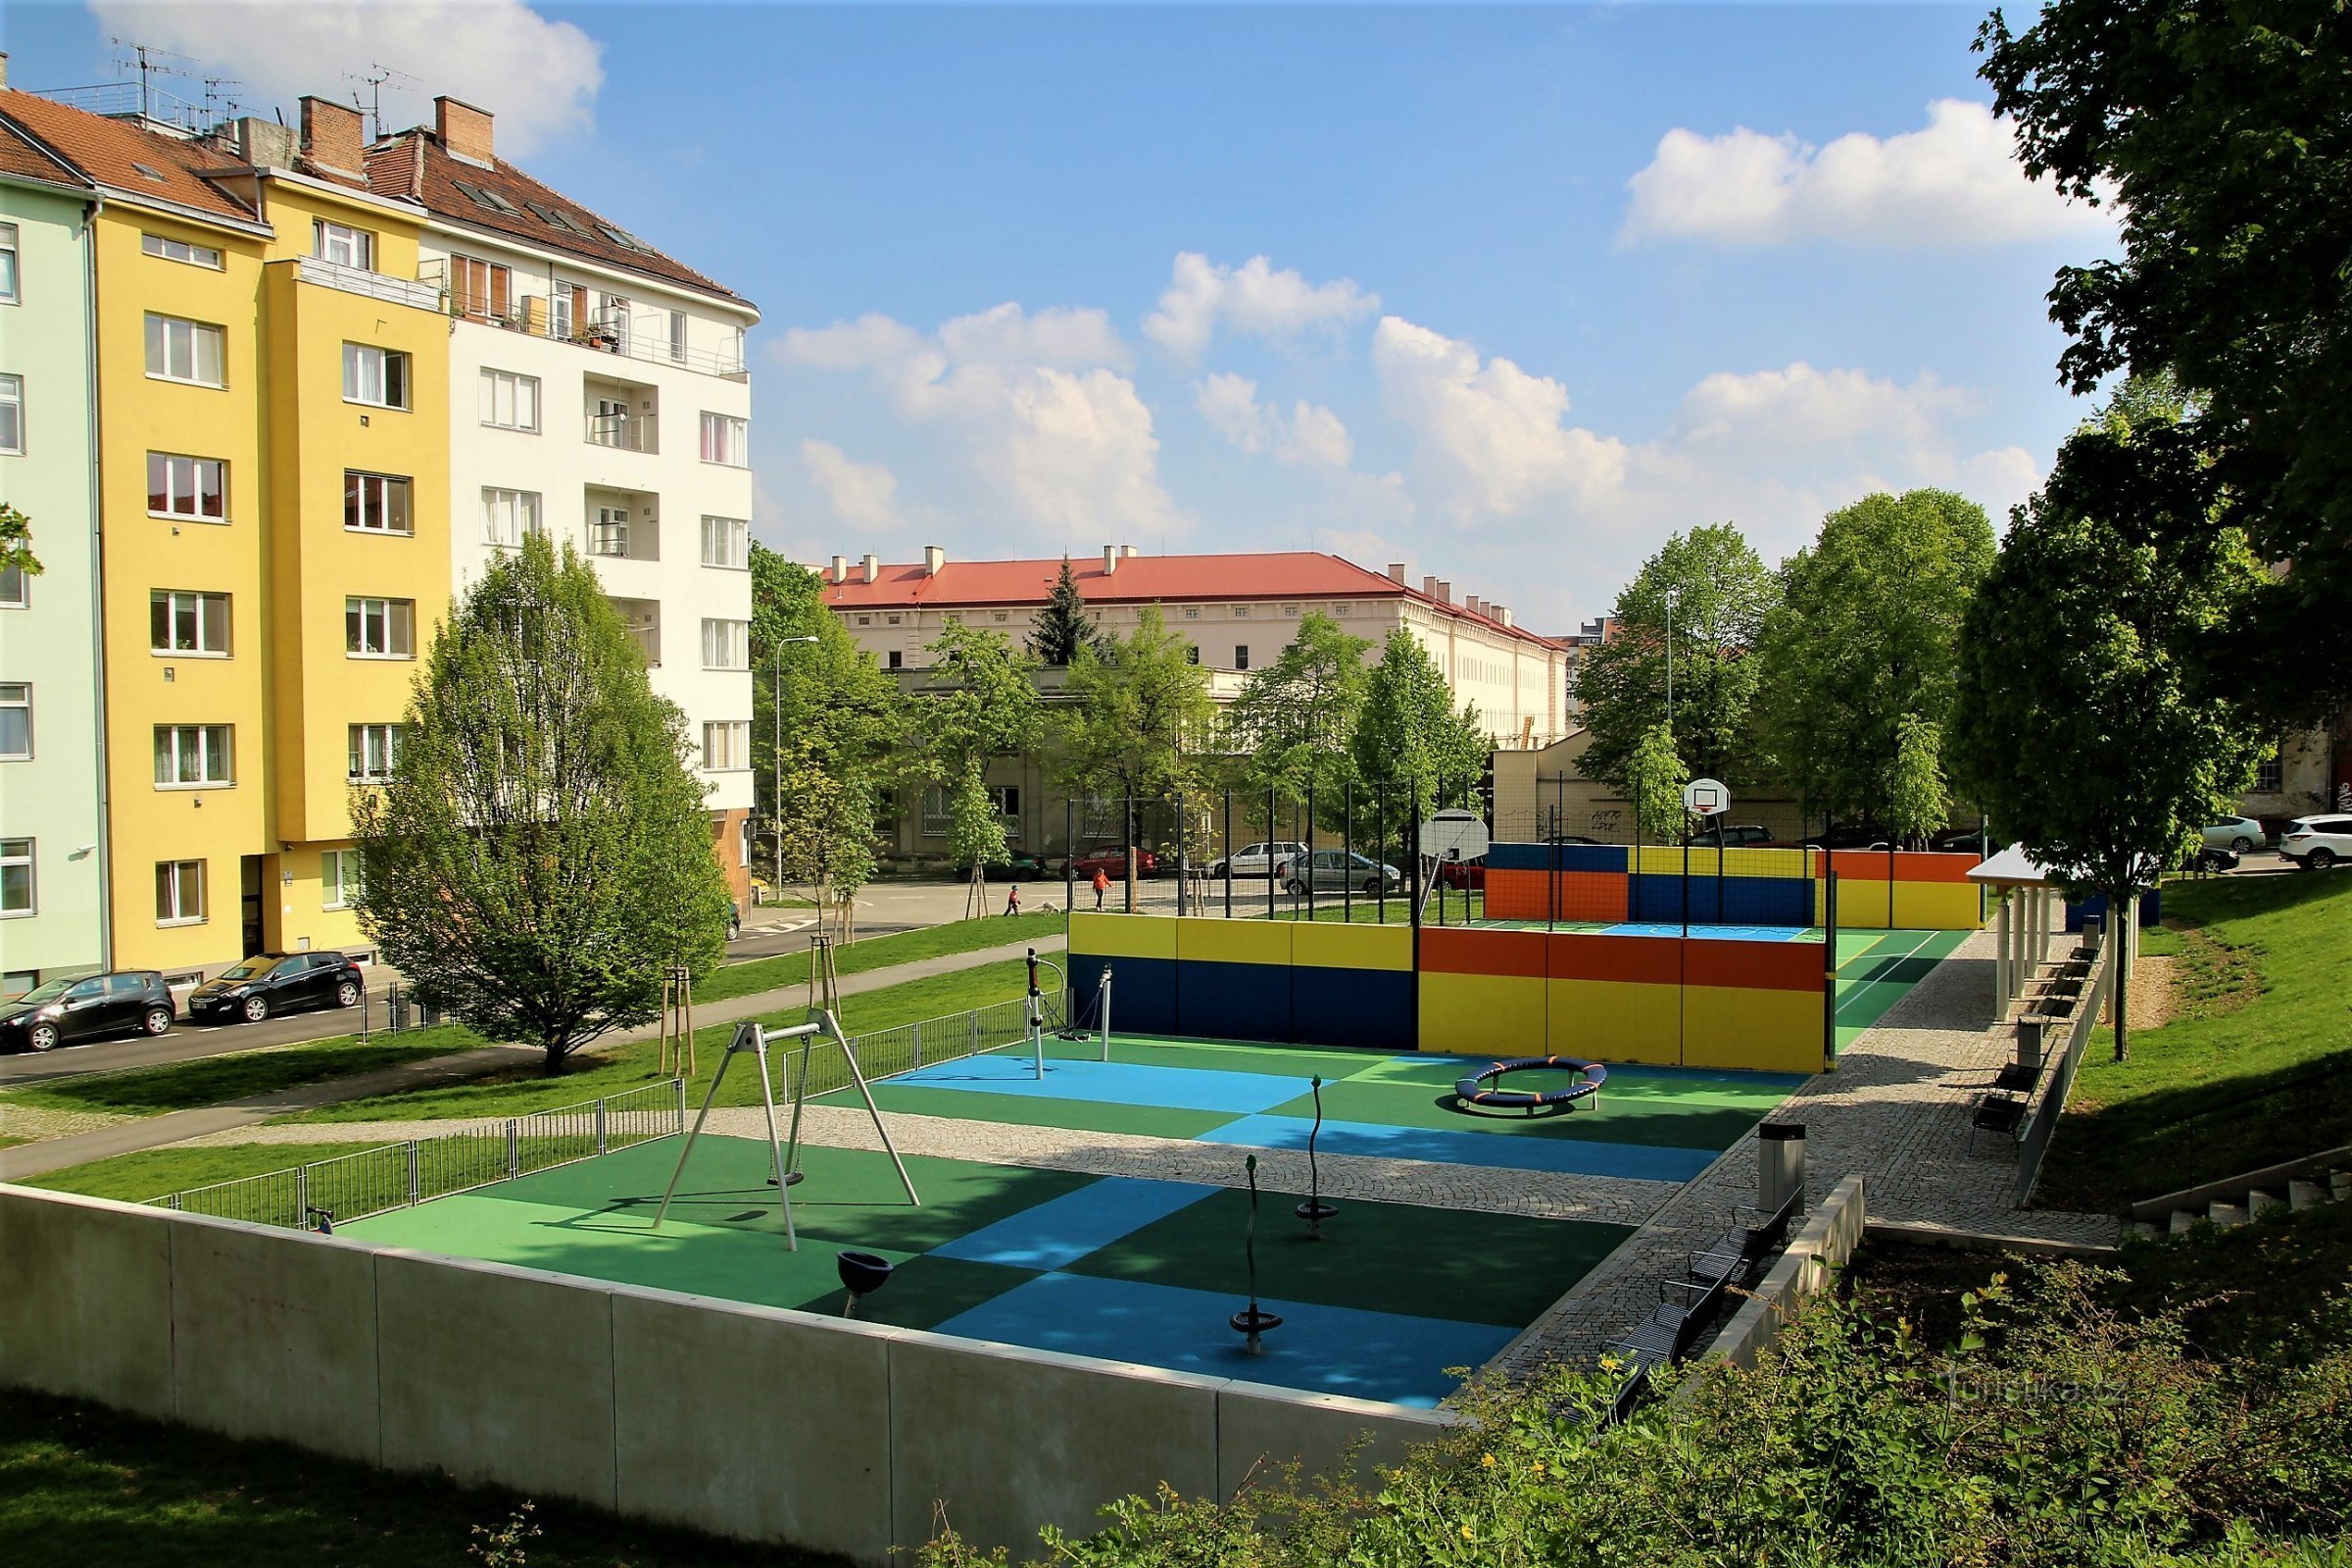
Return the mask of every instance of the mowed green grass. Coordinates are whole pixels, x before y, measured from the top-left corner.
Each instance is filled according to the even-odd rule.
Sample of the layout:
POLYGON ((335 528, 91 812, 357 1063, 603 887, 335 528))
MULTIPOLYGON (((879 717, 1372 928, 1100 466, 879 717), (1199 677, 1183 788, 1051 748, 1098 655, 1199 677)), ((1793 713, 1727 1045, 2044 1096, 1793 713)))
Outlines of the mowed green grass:
POLYGON ((379 1141, 321 1144, 249 1144, 141 1151, 23 1179, 22 1185, 134 1202, 200 1186, 284 1169, 382 1146, 379 1141))
POLYGON ((25 1107, 142 1116, 229 1102, 331 1079, 419 1061, 481 1045, 480 1039, 463 1028, 448 1026, 391 1035, 377 1034, 364 1042, 353 1035, 313 1043, 223 1054, 181 1063, 82 1075, 6 1092, 0 1100, 25 1107))
POLYGON ((2069 1107, 2043 1170, 2036 1200, 2043 1205, 2098 1211, 2352 1142, 2352 874, 2331 872, 2174 882, 2164 890, 2166 919, 2178 924, 2178 1013, 2163 1028, 2132 1033, 2129 1061, 2112 1060, 2112 1036, 2103 1028, 2089 1045, 2069 1107))
MULTIPOLYGON (((833 950, 837 978, 927 958, 982 951, 1018 942, 1060 944, 1067 932, 1066 915, 1043 911, 1008 917, 999 915, 956 921, 929 928, 859 940, 833 950)), ((725 1001, 796 985, 808 984, 809 954, 803 952, 747 960, 724 966, 694 987, 694 1000, 699 1003, 725 1001)))

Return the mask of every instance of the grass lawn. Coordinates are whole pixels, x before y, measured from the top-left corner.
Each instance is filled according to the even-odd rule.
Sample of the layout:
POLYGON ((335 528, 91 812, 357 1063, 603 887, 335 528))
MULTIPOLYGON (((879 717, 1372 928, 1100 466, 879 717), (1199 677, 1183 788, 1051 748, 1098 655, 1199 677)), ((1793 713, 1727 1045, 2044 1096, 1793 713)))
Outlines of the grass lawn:
MULTIPOLYGON (((532 1068, 498 1074, 460 1084, 345 1102, 299 1113, 288 1119, 308 1122, 505 1116, 614 1095, 662 1081, 656 1041, 628 1043, 581 1059, 574 1069, 551 1079, 532 1068)), ((841 1019, 845 1031, 854 1034, 963 1011, 1026 994, 1026 962, 1016 959, 911 981, 844 999, 841 1019)), ((715 1069, 735 1025, 729 1022, 696 1030, 698 1075, 689 1091, 690 1102, 699 1103, 700 1087, 715 1069)), ((729 1076, 720 1103, 746 1104, 758 1102, 757 1075, 740 1071, 729 1076)), ((769 1027, 801 1021, 802 1009, 795 1006, 762 1017, 769 1027)))
MULTIPOLYGON (((861 940, 834 950, 835 972, 839 977, 930 957, 979 951, 1017 942, 1059 941, 1067 929, 1062 913, 1041 911, 1007 918, 1000 916, 956 921, 925 929, 861 940)), ((749 960, 725 966, 697 986, 694 995, 698 1003, 724 1001, 784 987, 807 984, 809 955, 804 952, 749 960)))
POLYGON ((23 1185, 138 1203, 168 1194, 381 1147, 381 1141, 312 1145, 261 1144, 188 1148, 170 1148, 132 1152, 26 1179, 23 1185))
POLYGON ((352 1037, 213 1056, 189 1062, 78 1076, 6 1092, 0 1101, 31 1108, 145 1116, 231 1102, 320 1081, 426 1059, 481 1044, 469 1031, 451 1026, 388 1036, 377 1034, 365 1044, 352 1037))
POLYGON ((2038 1188, 2037 1202, 2050 1206, 2112 1212, 2135 1200, 2352 1142, 2352 1027, 2348 1027, 2347 999, 2352 997, 2352 874, 2306 874, 2179 881, 2165 889, 2165 912, 2180 928, 2165 945, 2175 948, 2178 1012, 2163 1028, 2132 1035, 2131 1060, 2117 1063, 2106 1030, 2092 1040, 2038 1188))
MULTIPOLYGON (((463 1489, 441 1478, 391 1474, 269 1444, 240 1442, 49 1397, 0 1392, 0 1560, 16 1568, 80 1568, 93 1564, 139 1564, 146 1568, 236 1564, 243 1568, 474 1568, 485 1558, 468 1550, 474 1528, 504 1526, 523 1499, 499 1490, 463 1489)), ((539 1568, 713 1568, 736 1564, 801 1568, 839 1561, 774 1546, 754 1547, 614 1517, 575 1503, 537 1501, 527 1519, 541 1531, 506 1561, 539 1568)))

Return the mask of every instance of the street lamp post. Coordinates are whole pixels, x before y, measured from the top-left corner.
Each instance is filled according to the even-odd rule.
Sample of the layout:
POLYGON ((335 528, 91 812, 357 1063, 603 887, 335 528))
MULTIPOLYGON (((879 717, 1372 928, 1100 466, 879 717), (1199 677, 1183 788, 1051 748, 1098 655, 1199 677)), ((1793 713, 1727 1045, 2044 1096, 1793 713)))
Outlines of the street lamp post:
POLYGON ((774 871, 770 896, 780 898, 783 880, 781 784, 781 691, 782 648, 789 644, 816 644, 819 640, 815 634, 779 638, 775 645, 775 668, 771 694, 773 699, 773 764, 771 770, 771 828, 774 871))
POLYGON ((1679 586, 1668 586, 1666 593, 1666 721, 1671 728, 1672 720, 1674 638, 1673 629, 1674 612, 1680 596, 1679 586))

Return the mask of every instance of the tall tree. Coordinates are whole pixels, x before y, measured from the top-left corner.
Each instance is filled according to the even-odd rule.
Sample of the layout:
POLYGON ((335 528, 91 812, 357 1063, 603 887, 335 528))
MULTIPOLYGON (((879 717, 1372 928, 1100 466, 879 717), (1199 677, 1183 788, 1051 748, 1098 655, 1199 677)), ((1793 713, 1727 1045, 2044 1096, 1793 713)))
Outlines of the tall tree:
POLYGON ((2332 0, 2267 0, 2261 5, 2185 5, 2177 0, 2050 0, 2021 34, 1996 11, 1978 34, 1996 112, 2012 121, 2028 171, 2082 198, 2111 200, 2121 223, 2120 257, 2057 273, 2049 314, 2072 339, 2059 361, 2060 380, 2085 394, 2120 372, 2172 371, 2199 395, 2192 439, 2216 466, 2230 501, 2227 515, 2180 519, 2188 527, 2242 526, 2260 557, 2292 568, 2263 583, 2213 640, 2225 664, 2213 689, 2250 692, 2281 721, 2316 717, 2352 688, 2352 334, 2344 333, 2344 258, 2352 253, 2352 15, 2332 0))
POLYGON ((951 623, 931 646, 934 683, 911 702, 905 755, 914 760, 908 770, 947 794, 950 856, 970 867, 969 915, 985 915, 985 867, 1007 855, 1006 835, 984 781, 988 760, 997 756, 1026 753, 1039 731, 1040 703, 1034 680, 1035 661, 1001 632, 951 623))
POLYGON ((1102 649, 1104 634, 1087 611, 1068 556, 1063 556, 1057 579, 1046 605, 1034 615, 1027 649, 1042 665, 1066 666, 1074 662, 1081 649, 1102 649))
POLYGON ((1942 764, 1942 734, 1940 725, 1915 714, 1907 714, 1898 722, 1895 754, 1886 790, 1887 807, 1885 822, 1893 843, 1922 847, 1927 837, 1948 821, 1952 799, 1942 764))
POLYGON ((1437 663, 1410 631, 1399 626, 1389 633, 1378 662, 1371 667, 1349 749, 1357 776, 1365 782, 1393 790, 1413 790, 1423 802, 1434 805, 1457 799, 1479 776, 1490 751, 1474 704, 1454 709, 1451 691, 1437 663))
MULTIPOLYGON (((2235 706, 2200 695, 2189 678, 2197 646, 2240 612, 2263 578, 2240 533, 2207 525, 2221 482, 2187 427, 2158 420, 2134 426, 2129 414, 2114 409, 2067 442, 2043 491, 2016 513, 1996 565, 1968 612, 1961 643, 1952 748, 1958 769, 1999 822, 2075 893, 2101 893, 2117 912, 2179 860, 2200 827, 2226 810, 2249 782, 2262 746, 2235 706)), ((2128 1055, 2128 975, 2119 967, 2115 1043, 2117 1059, 2128 1055)))
POLYGON ((948 846, 951 857, 971 867, 965 917, 986 917, 986 865, 1004 860, 1009 851, 1003 817, 985 783, 982 763, 974 757, 946 786, 948 801, 948 846))
POLYGON ((782 760, 782 812, 775 826, 780 878, 812 889, 818 903, 820 923, 844 943, 853 939, 855 896, 874 875, 878 794, 869 776, 841 770, 827 762, 822 736, 805 731, 788 738, 782 760))
POLYGON ((567 546, 560 562, 545 539, 534 535, 519 553, 494 562, 441 627, 416 682, 400 755, 388 785, 353 791, 354 831, 364 864, 360 921, 422 1002, 448 1008, 484 1035, 537 1045, 551 1073, 575 1050, 610 1029, 651 1022, 659 1015, 664 967, 680 962, 700 976, 720 962, 730 905, 681 712, 652 692, 641 653, 590 566, 567 546))
POLYGON ((1643 733, 1626 761, 1626 796, 1632 805, 1639 834, 1654 842, 1668 843, 1680 841, 1687 831, 1688 813, 1683 789, 1691 776, 1680 755, 1671 728, 1659 722, 1643 733))
POLYGON ((1672 537, 1620 593, 1613 610, 1613 636, 1588 653, 1579 669, 1576 688, 1590 741, 1578 763, 1584 775, 1626 789, 1630 757, 1652 727, 1669 725, 1684 756, 1700 775, 1737 782, 1754 779, 1755 747, 1752 718, 1761 672, 1756 653, 1768 614, 1779 601, 1780 584, 1735 524, 1704 525, 1672 537), (1667 702, 1670 647, 1672 671, 1672 711, 1667 702))
POLYGON ((1214 732, 1215 714, 1205 671, 1192 662, 1189 641, 1168 629, 1157 606, 1146 606, 1129 637, 1109 639, 1101 649, 1081 648, 1071 662, 1066 689, 1073 701, 1056 711, 1053 725, 1054 773, 1066 786, 1102 797, 1160 798, 1197 783, 1214 732))
POLYGON ((1226 716, 1230 750, 1242 758, 1244 780, 1254 803, 1271 792, 1282 802, 1300 803, 1313 790, 1338 812, 1343 789, 1356 778, 1349 743, 1369 680, 1364 659, 1372 643, 1348 633, 1321 612, 1309 612, 1301 618, 1297 639, 1270 663, 1253 672, 1226 716))
POLYGON ((1781 778, 1797 789, 1809 810, 1886 823, 1903 720, 1911 716, 1943 725, 1950 716, 1955 689, 1957 637, 1963 614, 1996 554, 1992 527, 1982 507, 1950 492, 1920 488, 1901 495, 1876 494, 1827 516, 1815 546, 1783 564, 1781 603, 1766 619, 1760 707, 1765 738, 1781 778))

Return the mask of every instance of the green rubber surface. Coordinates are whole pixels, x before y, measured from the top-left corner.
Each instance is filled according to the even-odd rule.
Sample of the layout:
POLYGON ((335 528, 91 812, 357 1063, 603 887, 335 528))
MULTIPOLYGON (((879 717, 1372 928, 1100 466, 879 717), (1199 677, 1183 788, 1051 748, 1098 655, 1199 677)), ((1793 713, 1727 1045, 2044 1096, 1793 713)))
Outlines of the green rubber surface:
MULTIPOLYGON (((879 1082, 872 1085, 877 1104, 886 1112, 1153 1137, 1188 1141, 1235 1119, 1232 1114, 1085 1101, 1041 1099, 879 1082)), ((814 1102, 832 1105, 859 1105, 855 1089, 822 1097, 814 1102)))
MULTIPOLYGON (((1788 1092, 1785 1087, 1773 1089, 1740 1109, 1630 1098, 1622 1103, 1615 1102, 1616 1075, 1613 1070, 1595 1108, 1592 1101, 1579 1102, 1570 1113, 1471 1115, 1458 1105, 1450 1079, 1441 1091, 1422 1085, 1350 1081, 1327 1084, 1321 1093, 1327 1120, 1501 1135, 1692 1149, 1723 1149, 1742 1136, 1788 1092)), ((1271 1108, 1268 1114, 1311 1119, 1314 1109, 1311 1093, 1271 1108)), ((1515 1075, 1510 1087, 1520 1088, 1522 1075, 1515 1075)))

